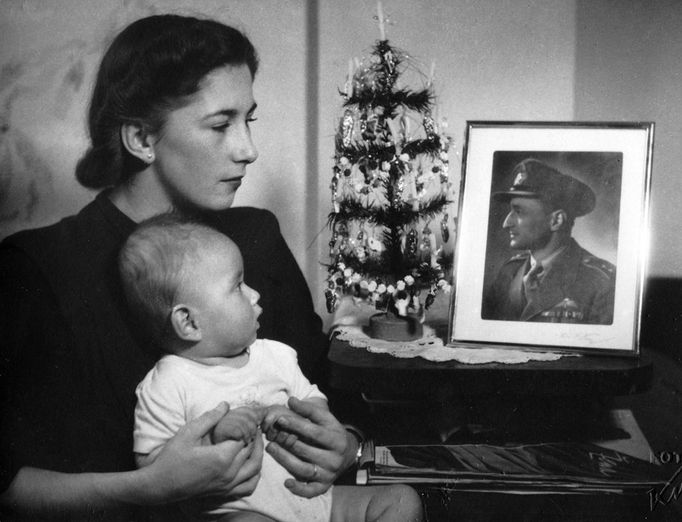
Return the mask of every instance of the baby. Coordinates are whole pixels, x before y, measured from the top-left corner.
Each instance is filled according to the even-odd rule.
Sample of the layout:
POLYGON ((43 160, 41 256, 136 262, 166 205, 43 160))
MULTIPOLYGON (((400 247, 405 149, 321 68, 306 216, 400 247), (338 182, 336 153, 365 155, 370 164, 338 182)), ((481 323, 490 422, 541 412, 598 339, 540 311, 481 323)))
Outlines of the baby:
MULTIPOLYGON (((139 467, 151 463, 163 446, 183 425, 226 400, 232 408, 220 426, 220 438, 249 441, 268 432, 282 416, 296 415, 286 407, 288 399, 294 397, 327 409, 326 397, 300 371, 294 349, 279 342, 256 338, 261 311, 258 293, 244 283, 242 258, 238 248, 228 237, 207 226, 169 214, 143 222, 127 240, 119 256, 119 265, 127 298, 133 311, 147 327, 152 338, 167 352, 137 387, 138 402, 135 413, 134 449, 139 467)), ((413 489, 403 485, 374 487, 334 486, 324 494, 311 498, 296 497, 283 483, 292 476, 265 451, 259 481, 253 494, 226 503, 207 512, 198 504, 185 503, 183 507, 190 515, 224 520, 333 521, 421 521, 423 516, 420 498, 413 489)))

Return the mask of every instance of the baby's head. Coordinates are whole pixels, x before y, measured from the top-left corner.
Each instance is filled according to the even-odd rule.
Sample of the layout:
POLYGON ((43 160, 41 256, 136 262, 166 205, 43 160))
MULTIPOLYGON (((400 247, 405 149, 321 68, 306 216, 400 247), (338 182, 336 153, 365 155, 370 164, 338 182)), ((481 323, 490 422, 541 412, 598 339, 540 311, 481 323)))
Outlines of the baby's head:
POLYGON ((257 320, 262 310, 258 304, 259 294, 243 282, 243 261, 238 247, 225 235, 206 225, 185 219, 175 214, 167 214, 142 222, 124 244, 119 256, 119 265, 123 286, 129 305, 156 344, 169 352, 195 359, 238 355, 255 340, 259 325, 257 320))

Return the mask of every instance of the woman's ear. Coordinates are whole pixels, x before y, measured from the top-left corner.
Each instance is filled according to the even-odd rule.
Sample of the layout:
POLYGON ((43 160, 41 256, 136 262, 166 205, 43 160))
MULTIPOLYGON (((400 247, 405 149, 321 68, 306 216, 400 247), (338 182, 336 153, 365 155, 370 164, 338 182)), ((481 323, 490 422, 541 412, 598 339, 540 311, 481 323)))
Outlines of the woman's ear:
POLYGON ((179 304, 174 306, 171 312, 170 319, 173 329, 178 338, 184 341, 199 342, 202 337, 201 330, 191 310, 187 305, 179 304))
POLYGON ((152 140, 147 132, 141 124, 135 123, 122 124, 121 131, 121 138, 123 145, 130 154, 147 164, 151 164, 155 159, 152 140))

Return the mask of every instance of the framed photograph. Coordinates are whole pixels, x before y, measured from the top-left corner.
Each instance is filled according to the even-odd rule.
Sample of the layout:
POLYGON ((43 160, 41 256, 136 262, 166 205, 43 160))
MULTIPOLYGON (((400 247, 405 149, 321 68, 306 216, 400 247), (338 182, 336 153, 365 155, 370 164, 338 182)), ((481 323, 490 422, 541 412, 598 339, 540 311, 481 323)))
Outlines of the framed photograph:
POLYGON ((540 122, 503 122, 469 121, 466 130, 459 223, 449 338, 449 345, 493 344, 505 347, 637 356, 643 288, 648 249, 649 202, 654 123, 540 122))

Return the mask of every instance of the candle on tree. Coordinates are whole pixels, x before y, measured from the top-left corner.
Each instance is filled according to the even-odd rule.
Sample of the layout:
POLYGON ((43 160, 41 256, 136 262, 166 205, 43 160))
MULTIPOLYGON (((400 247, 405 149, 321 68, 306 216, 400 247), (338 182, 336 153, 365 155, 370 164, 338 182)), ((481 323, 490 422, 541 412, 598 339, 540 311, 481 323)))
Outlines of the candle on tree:
POLYGON ((383 11, 382 4, 381 0, 378 0, 377 5, 377 13, 379 25, 380 37, 381 42, 386 40, 384 22, 384 16, 383 11))

